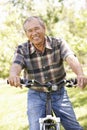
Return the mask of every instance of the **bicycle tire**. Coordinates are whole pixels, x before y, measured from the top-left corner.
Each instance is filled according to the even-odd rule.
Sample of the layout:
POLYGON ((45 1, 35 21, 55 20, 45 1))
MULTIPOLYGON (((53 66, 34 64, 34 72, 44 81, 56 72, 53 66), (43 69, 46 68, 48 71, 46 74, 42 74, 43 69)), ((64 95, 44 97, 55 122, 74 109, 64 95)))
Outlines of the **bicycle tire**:
POLYGON ((52 125, 45 125, 45 129, 43 126, 42 130, 57 130, 56 127, 56 125, 54 124, 52 125))

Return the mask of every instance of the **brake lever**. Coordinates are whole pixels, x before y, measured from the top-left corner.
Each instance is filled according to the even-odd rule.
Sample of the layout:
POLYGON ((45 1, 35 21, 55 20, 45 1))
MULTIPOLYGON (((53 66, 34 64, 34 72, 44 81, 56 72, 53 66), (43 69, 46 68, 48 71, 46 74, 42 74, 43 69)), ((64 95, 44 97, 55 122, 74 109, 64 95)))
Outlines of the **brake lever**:
POLYGON ((77 87, 77 79, 70 79, 72 80, 67 80, 66 87, 77 87))

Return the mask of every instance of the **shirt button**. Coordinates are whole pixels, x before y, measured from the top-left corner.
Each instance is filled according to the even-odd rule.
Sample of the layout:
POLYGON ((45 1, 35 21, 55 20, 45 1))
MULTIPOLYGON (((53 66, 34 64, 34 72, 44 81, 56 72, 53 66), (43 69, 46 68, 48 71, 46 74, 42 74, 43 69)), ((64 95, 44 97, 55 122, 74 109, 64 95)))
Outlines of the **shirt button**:
POLYGON ((44 66, 41 68, 45 69, 47 67, 44 66))
POLYGON ((47 77, 46 75, 45 79, 49 78, 47 77))

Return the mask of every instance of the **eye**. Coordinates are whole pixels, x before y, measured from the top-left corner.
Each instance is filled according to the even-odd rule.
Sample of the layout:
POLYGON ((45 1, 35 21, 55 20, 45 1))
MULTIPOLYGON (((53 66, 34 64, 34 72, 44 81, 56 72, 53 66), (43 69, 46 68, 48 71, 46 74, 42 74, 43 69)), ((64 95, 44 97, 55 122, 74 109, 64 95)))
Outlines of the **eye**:
POLYGON ((38 27, 34 27, 36 28, 26 30, 27 33, 32 33, 33 31, 37 31, 41 29, 38 27))
POLYGON ((30 29, 28 29, 27 32, 30 33, 33 31, 30 29))
POLYGON ((39 27, 35 27, 35 31, 39 30, 39 27))

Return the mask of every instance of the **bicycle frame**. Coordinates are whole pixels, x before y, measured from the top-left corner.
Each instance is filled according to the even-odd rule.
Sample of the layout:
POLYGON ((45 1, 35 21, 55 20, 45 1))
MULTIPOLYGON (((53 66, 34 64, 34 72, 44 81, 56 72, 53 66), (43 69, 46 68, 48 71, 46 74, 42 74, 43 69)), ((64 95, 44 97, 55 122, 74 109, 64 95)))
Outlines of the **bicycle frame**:
POLYGON ((40 130, 60 130, 60 118, 55 116, 54 117, 52 113, 51 100, 51 92, 48 92, 47 95, 46 108, 46 117, 42 118, 39 118, 40 128, 40 130))

